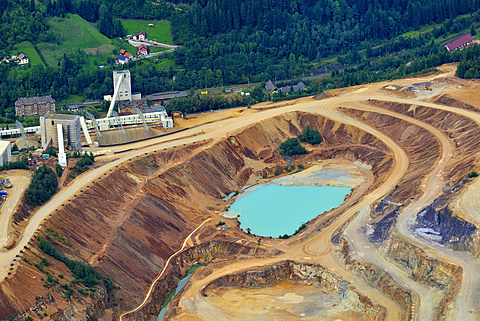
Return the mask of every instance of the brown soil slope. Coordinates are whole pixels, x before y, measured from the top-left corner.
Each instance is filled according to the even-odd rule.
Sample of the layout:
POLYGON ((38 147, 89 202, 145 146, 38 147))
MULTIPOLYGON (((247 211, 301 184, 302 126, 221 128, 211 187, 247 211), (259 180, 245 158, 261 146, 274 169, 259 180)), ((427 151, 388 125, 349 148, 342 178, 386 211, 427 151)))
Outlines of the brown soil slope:
MULTIPOLYGON (((214 145, 200 144, 160 151, 131 160, 95 182, 51 217, 44 227, 55 229, 72 243, 74 249, 61 245, 56 246, 58 251, 71 258, 87 262, 97 267, 121 287, 115 294, 123 311, 133 307, 142 300, 145 290, 161 269, 167 257, 176 251, 191 230, 216 210, 223 210, 225 203, 219 199, 225 192, 241 189, 245 184, 259 182, 266 171, 271 175, 276 167, 289 166, 278 154, 278 145, 286 138, 296 135, 308 125, 320 130, 325 140, 318 149, 317 154, 329 150, 337 151, 331 157, 348 154, 374 167, 374 172, 385 178, 391 165, 389 150, 378 139, 360 130, 312 115, 303 113, 289 113, 249 127, 234 137, 230 137, 214 145)), ((0 300, 0 315, 9 315, 12 310, 21 311, 35 304, 37 297, 50 298, 49 292, 62 292, 59 285, 42 288, 42 282, 38 277, 29 281, 39 291, 23 292, 21 283, 28 277, 28 270, 33 268, 25 262, 21 262, 15 276, 2 283, 1 295, 7 295, 8 299, 0 300)), ((103 310, 112 307, 108 302, 100 304, 96 301, 94 311, 101 314, 103 310)), ((27 249, 26 257, 34 257, 33 252, 51 258, 39 251, 35 241, 32 249, 27 249)), ((61 304, 62 298, 56 296, 56 314, 61 314, 66 304, 61 304)), ((52 273, 67 273, 52 265, 46 269, 52 273)), ((88 308, 89 303, 95 296, 80 299, 88 308)), ((295 161, 305 163, 309 156, 295 161)), ((45 237, 45 229, 41 234, 45 237)))
POLYGON ((417 106, 412 109, 412 105, 389 102, 370 101, 370 103, 377 106, 413 117, 433 126, 442 131, 454 142, 456 148, 455 153, 447 166, 447 170, 445 174, 445 179, 451 181, 452 185, 457 183, 463 178, 465 174, 473 170, 475 167, 477 156, 480 151, 480 138, 478 134, 479 126, 475 121, 460 115, 453 113, 423 106, 417 106))

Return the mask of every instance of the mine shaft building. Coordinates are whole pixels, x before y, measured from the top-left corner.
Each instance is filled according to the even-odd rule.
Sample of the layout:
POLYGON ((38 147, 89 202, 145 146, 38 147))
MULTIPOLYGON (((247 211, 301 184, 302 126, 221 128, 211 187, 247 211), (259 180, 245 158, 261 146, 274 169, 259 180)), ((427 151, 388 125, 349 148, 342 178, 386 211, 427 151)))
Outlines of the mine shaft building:
POLYGON ((82 143, 81 128, 80 117, 75 115, 67 115, 48 113, 41 117, 40 116, 40 121, 42 144, 44 148, 49 144, 58 149, 59 147, 57 129, 57 124, 61 124, 63 129, 64 146, 76 151, 81 150, 82 143))
POLYGON ((123 100, 127 100, 131 101, 132 99, 131 84, 130 71, 128 70, 122 70, 120 71, 113 71, 114 90, 118 85, 119 87, 118 96, 117 100, 121 101, 123 100))
POLYGON ((41 97, 19 98, 15 103, 15 108, 16 116, 21 116, 43 115, 46 113, 55 113, 55 100, 50 96, 43 96, 41 97))

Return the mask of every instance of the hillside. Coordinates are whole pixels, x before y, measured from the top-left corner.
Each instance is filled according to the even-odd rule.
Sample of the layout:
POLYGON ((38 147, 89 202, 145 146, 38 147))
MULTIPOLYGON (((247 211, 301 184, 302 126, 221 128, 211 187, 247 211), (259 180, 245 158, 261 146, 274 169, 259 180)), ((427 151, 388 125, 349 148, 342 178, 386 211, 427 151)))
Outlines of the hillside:
MULTIPOLYGON (((261 84, 269 80, 294 80, 284 84, 290 86, 300 78, 306 81, 313 95, 326 89, 359 84, 408 75, 431 70, 439 64, 461 60, 458 53, 449 53, 437 43, 442 39, 471 30, 480 25, 479 1, 462 0, 457 7, 452 0, 420 2, 416 0, 396 2, 391 5, 381 2, 319 0, 266 2, 228 0, 154 2, 138 0, 133 7, 128 1, 96 0, 61 0, 53 2, 36 2, 17 4, 11 0, 2 3, 4 11, 0 24, 4 41, 0 51, 5 56, 19 52, 19 46, 32 55, 31 66, 53 67, 54 71, 35 67, 36 77, 30 77, 31 69, 0 65, 0 75, 4 78, 20 73, 12 82, 0 81, 0 123, 12 123, 15 119, 12 108, 14 102, 18 97, 50 94, 59 101, 74 101, 99 98, 111 93, 110 70, 99 70, 101 66, 122 69, 114 64, 120 48, 133 53, 137 50, 120 37, 147 29, 150 38, 162 42, 179 44, 180 48, 164 57, 129 63, 128 67, 134 76, 133 89, 144 94, 172 90, 185 90, 253 83, 261 84), (318 77, 322 74, 327 77, 313 81, 305 80, 305 76, 318 77), (14 31, 30 29, 20 36, 14 31), (38 83, 38 77, 47 79, 45 84, 38 83), (147 27, 150 22, 156 27, 147 27)), ((151 46, 150 52, 159 52, 165 49, 151 46)), ((257 95, 258 101, 268 98, 257 95)))

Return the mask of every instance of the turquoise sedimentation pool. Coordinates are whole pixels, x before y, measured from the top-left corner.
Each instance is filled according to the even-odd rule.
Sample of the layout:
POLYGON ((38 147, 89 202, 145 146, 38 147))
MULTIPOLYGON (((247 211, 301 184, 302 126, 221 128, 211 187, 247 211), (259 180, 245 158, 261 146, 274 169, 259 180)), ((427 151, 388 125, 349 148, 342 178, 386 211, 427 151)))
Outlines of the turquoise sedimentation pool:
POLYGON ((241 197, 233 203, 228 212, 229 217, 239 216, 238 218, 244 231, 250 229, 252 234, 268 237, 278 237, 285 234, 292 235, 302 224, 311 220, 317 216, 334 208, 342 204, 347 196, 352 190, 348 187, 326 186, 282 186, 274 184, 257 187, 252 191, 247 191, 245 195, 241 197))

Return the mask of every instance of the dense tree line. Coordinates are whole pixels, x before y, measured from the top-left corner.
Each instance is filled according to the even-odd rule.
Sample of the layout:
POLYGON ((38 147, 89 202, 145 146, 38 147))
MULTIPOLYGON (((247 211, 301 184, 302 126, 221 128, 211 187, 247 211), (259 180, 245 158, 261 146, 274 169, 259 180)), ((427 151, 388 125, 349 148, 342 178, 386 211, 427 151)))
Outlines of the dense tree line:
POLYGON ((472 79, 480 79, 480 46, 476 46, 467 50, 462 50, 459 64, 457 68, 456 75, 461 78, 472 79))
POLYGON ((44 35, 48 27, 43 14, 35 7, 35 1, 25 0, 0 0, 0 57, 2 57, 12 49, 14 45, 24 41, 28 41, 35 42, 44 35))
POLYGON ((52 195, 56 193, 58 186, 58 182, 57 177, 53 170, 48 167, 44 164, 36 170, 34 174, 31 182, 26 192, 26 201, 30 204, 36 206, 41 205, 50 199, 52 195))
MULTIPOLYGON (((480 8, 480 2, 476 0, 379 0, 370 1, 366 0, 266 0, 262 1, 248 0, 173 0, 176 4, 185 3, 190 4, 192 9, 190 16, 192 28, 198 35, 206 37, 245 27, 264 31, 270 34, 278 30, 282 30, 297 24, 303 29, 300 36, 315 36, 314 31, 330 30, 341 31, 353 30, 361 42, 368 39, 385 38, 427 24, 442 22, 446 19, 455 17, 462 14, 474 12, 480 8)), ((325 37, 326 42, 336 40, 343 42, 348 40, 343 38, 345 34, 341 32, 335 37, 325 37)))
POLYGON ((182 98, 177 98, 171 99, 168 103, 166 107, 167 112, 176 111, 180 111, 183 113, 193 113, 214 110, 236 107, 243 106, 247 106, 251 102, 249 97, 240 96, 240 95, 227 96, 219 95, 220 94, 212 95, 201 95, 197 94, 182 98))

